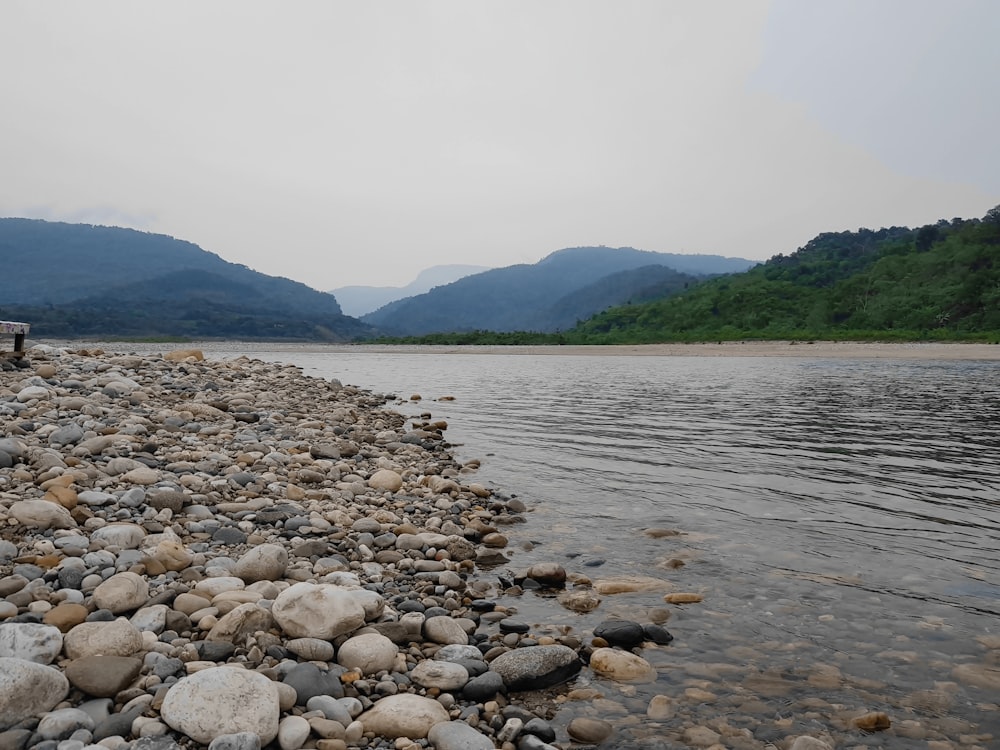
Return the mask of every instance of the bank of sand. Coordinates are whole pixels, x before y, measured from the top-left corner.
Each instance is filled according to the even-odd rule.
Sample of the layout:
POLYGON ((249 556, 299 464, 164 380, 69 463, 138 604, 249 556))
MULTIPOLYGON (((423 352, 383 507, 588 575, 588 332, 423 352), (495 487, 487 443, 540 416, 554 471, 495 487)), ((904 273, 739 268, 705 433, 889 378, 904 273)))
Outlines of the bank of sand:
POLYGON ((892 343, 820 341, 811 343, 788 341, 741 341, 712 343, 675 343, 640 345, 496 346, 420 346, 398 345, 353 345, 349 347, 333 347, 347 351, 399 352, 437 354, 474 354, 634 356, 763 357, 784 357, 858 359, 982 360, 1000 361, 1000 345, 972 343, 892 343))

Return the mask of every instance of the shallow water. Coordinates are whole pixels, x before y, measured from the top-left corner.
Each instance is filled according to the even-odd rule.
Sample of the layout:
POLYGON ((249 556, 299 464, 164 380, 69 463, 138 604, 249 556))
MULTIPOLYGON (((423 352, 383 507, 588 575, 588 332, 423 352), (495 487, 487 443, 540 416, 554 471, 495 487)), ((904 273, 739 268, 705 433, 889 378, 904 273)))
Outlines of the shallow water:
POLYGON ((926 746, 924 738, 953 740, 957 747, 1000 744, 1000 386, 1000 364, 995 362, 910 360, 395 353, 361 347, 347 351, 289 347, 278 350, 204 346, 206 356, 230 357, 238 353, 299 364, 304 372, 408 399, 418 392, 424 400, 394 404, 407 416, 427 412, 450 423, 447 435, 460 459, 482 458, 479 480, 518 495, 532 508, 527 524, 510 529, 512 569, 551 559, 594 580, 643 575, 663 582, 654 590, 606 596, 597 611, 583 615, 563 609, 553 599, 530 592, 504 600, 540 632, 567 624, 582 635, 612 614, 647 622, 656 609, 668 609, 675 643, 641 652, 660 670, 657 683, 623 687, 583 673, 576 685, 597 688, 606 700, 564 703, 558 719, 585 713, 614 721, 618 746, 661 747, 662 737, 679 741, 685 724, 711 725, 733 747, 778 740, 791 734, 830 734, 840 743, 906 748, 926 746), (850 718, 870 710, 886 711, 893 719, 892 731, 869 736, 847 727, 850 718), (671 718, 647 718, 646 706, 656 693, 672 696, 671 718), (662 602, 665 591, 693 591, 704 595, 703 603, 675 607, 662 602), (651 527, 677 529, 681 535, 656 538, 642 533, 651 527))

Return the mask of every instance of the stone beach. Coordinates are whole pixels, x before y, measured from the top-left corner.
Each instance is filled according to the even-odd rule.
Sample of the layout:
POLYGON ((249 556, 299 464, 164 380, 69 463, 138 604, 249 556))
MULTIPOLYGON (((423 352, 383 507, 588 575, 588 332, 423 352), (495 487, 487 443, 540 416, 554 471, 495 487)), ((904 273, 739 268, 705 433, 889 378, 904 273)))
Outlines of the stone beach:
MULTIPOLYGON (((773 689, 783 696, 780 675, 760 680, 760 697, 744 694, 729 703, 718 695, 714 666, 671 663, 674 636, 662 626, 670 611, 608 616, 590 631, 552 622, 543 627, 521 620, 509 601, 523 590, 551 591, 553 610, 567 621, 602 607, 602 599, 631 591, 662 591, 666 607, 702 607, 703 596, 652 578, 594 582, 554 560, 514 571, 510 549, 529 509, 517 498, 476 481, 478 461, 457 462, 445 438, 447 425, 428 412, 411 421, 384 406, 389 398, 303 374, 298 368, 246 358, 206 362, 197 350, 139 355, 35 346, 18 366, 5 362, 0 380, 0 750, 82 750, 86 748, 155 750, 208 745, 216 750, 392 748, 543 750, 554 747, 713 748, 798 750, 869 747, 899 729, 927 748, 988 747, 991 740, 962 725, 960 743, 914 721, 897 723, 883 711, 849 706, 824 708, 811 731, 756 706, 773 689), (677 694, 661 694, 634 706, 637 689, 673 668, 692 677, 677 694), (712 720, 678 720, 685 706, 719 703, 712 720), (558 707, 577 703, 587 707, 567 722, 554 720, 558 707), (737 721, 732 714, 759 716, 754 727, 737 721)), ((994 686, 995 670, 986 668, 966 679, 994 686)), ((840 679, 817 668, 815 687, 840 679)))

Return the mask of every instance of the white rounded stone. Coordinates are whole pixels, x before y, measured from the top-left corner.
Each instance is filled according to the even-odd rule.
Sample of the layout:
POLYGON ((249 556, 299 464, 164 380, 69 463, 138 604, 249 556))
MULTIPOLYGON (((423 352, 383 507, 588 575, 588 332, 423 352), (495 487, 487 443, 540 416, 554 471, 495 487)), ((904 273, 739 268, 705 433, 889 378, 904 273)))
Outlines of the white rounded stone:
POLYGON ((392 669, 398 650, 396 646, 390 639, 379 633, 366 633, 350 638, 340 646, 337 656, 337 662, 341 665, 350 669, 357 669, 366 675, 374 674, 380 671, 392 669))
POLYGON ((278 691, 273 682, 260 673, 232 667, 211 667, 182 678, 169 689, 161 707, 161 717, 171 728, 203 744, 208 744, 217 736, 247 731, 257 734, 263 747, 278 735, 280 709, 278 691))
POLYGON ((329 640, 353 631, 365 623, 365 611, 348 590, 329 584, 315 584, 300 582, 291 586, 280 594, 272 605, 272 615, 281 628, 291 637, 310 637, 329 640))

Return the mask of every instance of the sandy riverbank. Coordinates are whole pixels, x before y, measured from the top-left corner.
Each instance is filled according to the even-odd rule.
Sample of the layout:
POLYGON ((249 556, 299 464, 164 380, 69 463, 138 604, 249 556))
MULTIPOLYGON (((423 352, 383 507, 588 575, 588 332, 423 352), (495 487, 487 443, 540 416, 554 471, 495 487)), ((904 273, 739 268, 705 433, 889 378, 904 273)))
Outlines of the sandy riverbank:
MULTIPOLYGON (((356 345, 325 347, 316 347, 316 351, 360 351, 441 354, 469 354, 634 356, 761 357, 794 357, 850 359, 990 360, 1000 361, 1000 345, 972 343, 896 343, 823 341, 811 343, 784 341, 751 341, 747 342, 653 344, 649 345, 585 346, 420 346, 396 345, 356 345)), ((295 345, 299 350, 312 351, 310 345, 295 345)), ((286 346, 277 344, 275 348, 286 346)))

